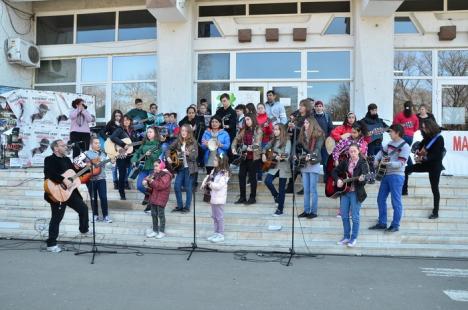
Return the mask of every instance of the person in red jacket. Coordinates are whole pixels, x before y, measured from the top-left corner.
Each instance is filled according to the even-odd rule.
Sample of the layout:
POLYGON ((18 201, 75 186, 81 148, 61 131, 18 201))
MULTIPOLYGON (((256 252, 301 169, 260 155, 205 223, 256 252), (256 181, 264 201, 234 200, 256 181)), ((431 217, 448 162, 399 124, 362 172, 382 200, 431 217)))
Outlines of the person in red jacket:
MULTIPOLYGON (((403 138, 410 146, 412 145, 414 133, 419 130, 419 120, 417 116, 413 112, 413 102, 409 101, 404 102, 404 107, 403 111, 399 112, 394 118, 393 124, 400 124, 404 129, 404 134, 403 138)), ((410 156, 406 165, 410 166, 413 164, 410 156)))
POLYGON ((351 134, 353 125, 356 121, 356 116, 354 112, 348 112, 347 117, 344 121, 342 125, 338 126, 332 130, 330 136, 336 141, 334 142, 338 142, 341 140, 347 139, 351 134))
MULTIPOLYGON (((262 150, 268 143, 273 133, 273 125, 274 121, 268 118, 266 111, 265 105, 262 103, 258 103, 257 106, 257 122, 259 127, 262 128, 263 134, 262 142, 261 144, 262 150)), ((263 175, 262 171, 261 166, 259 166, 259 170, 257 174, 257 179, 258 181, 262 181, 263 175)))
POLYGON ((158 159, 154 163, 154 167, 153 174, 144 179, 143 185, 147 187, 151 193, 149 199, 149 205, 151 208, 151 212, 153 224, 153 231, 147 232, 146 236, 150 238, 155 237, 160 239, 166 236, 165 231, 165 208, 169 198, 171 187, 172 174, 167 169, 166 171, 164 162, 158 159))

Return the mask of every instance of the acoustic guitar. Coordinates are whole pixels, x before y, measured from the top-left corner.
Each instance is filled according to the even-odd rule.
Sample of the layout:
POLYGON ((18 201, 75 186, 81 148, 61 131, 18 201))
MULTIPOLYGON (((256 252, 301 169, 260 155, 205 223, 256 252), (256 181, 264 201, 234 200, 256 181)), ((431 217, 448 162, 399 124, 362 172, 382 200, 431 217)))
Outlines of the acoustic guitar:
MULTIPOLYGON (((355 177, 351 177, 348 172, 338 177, 343 181, 343 185, 340 187, 338 187, 336 182, 334 182, 334 187, 333 192, 330 193, 330 196, 326 195, 330 198, 331 198, 335 199, 349 192, 351 188, 350 183, 356 181, 361 177, 359 176, 355 177)), ((365 181, 369 181, 371 176, 371 174, 366 174, 365 176, 364 174, 365 181)))
POLYGON ((107 163, 113 161, 110 158, 103 161, 102 162, 100 158, 96 158, 92 160, 91 161, 94 166, 92 170, 91 167, 89 172, 85 172, 84 174, 80 176, 80 182, 83 184, 87 184, 93 176, 96 176, 100 174, 102 170, 102 167, 106 165, 107 163))
POLYGON ((115 143, 109 138, 108 138, 105 143, 104 145, 104 149, 108 157, 114 159, 121 159, 126 157, 132 153, 133 151, 133 146, 142 145, 143 141, 132 142, 130 138, 125 138, 121 140, 129 147, 125 149, 115 143))
POLYGON ((48 179, 44 180, 44 190, 52 201, 57 203, 61 203, 67 201, 70 197, 73 191, 78 188, 81 184, 80 177, 81 176, 90 170, 91 167, 86 167, 77 173, 71 169, 65 171, 62 175, 63 177, 71 182, 70 186, 66 186, 62 183, 56 183, 48 179))
MULTIPOLYGON (((277 166, 278 162, 276 159, 276 158, 278 155, 277 153, 274 153, 272 149, 270 149, 266 151, 265 155, 267 160, 262 164, 262 171, 265 172, 269 171, 271 169, 275 169, 277 166)), ((284 160, 288 159, 289 155, 288 153, 282 153, 284 154, 280 154, 280 160, 284 160)))
MULTIPOLYGON (((129 174, 129 178, 132 179, 136 179, 140 172, 143 170, 145 162, 146 152, 145 152, 135 163, 129 174)), ((160 146, 158 144, 147 151, 151 152, 151 153, 157 150, 160 146)))
POLYGON ((151 116, 146 118, 135 117, 132 121, 133 121, 132 128, 135 130, 142 130, 146 128, 145 122, 149 121, 153 121, 155 120, 155 116, 151 116))

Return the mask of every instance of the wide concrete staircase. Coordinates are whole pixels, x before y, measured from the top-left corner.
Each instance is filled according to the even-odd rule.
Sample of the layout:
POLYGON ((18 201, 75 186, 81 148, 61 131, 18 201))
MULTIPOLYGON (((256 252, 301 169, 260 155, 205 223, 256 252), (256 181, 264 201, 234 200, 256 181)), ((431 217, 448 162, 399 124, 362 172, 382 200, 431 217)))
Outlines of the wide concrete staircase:
MULTIPOLYGON (((432 209, 432 195, 427 175, 421 174, 410 177, 409 196, 404 198, 404 216, 399 233, 370 232, 367 228, 376 222, 377 213, 376 198, 379 184, 366 186, 368 197, 361 210, 361 227, 357 247, 352 249, 335 245, 342 235, 342 220, 336 217, 339 201, 323 197, 323 184, 319 184, 319 217, 311 220, 295 218, 295 248, 297 253, 324 253, 329 254, 452 257, 468 257, 468 178, 442 176, 441 183, 440 219, 431 221, 427 218, 432 209)), ((248 206, 234 204, 239 192, 237 174, 231 178, 228 194, 228 202, 225 208, 225 242, 216 245, 205 240, 212 232, 211 207, 202 201, 202 194, 199 190, 196 196, 197 226, 197 244, 202 247, 209 247, 229 251, 243 250, 288 251, 291 243, 292 219, 292 194, 286 196, 285 216, 273 217, 275 206, 269 191, 262 183, 258 184, 257 204, 248 206), (282 227, 279 231, 268 230, 271 225, 282 227)), ((190 246, 192 241, 193 223, 192 213, 182 214, 169 212, 175 205, 175 197, 172 192, 166 211, 166 231, 168 236, 161 240, 146 238, 145 233, 151 226, 151 217, 143 212, 142 195, 135 190, 127 191, 127 201, 121 201, 111 181, 107 182, 110 214, 114 222, 110 224, 98 222, 96 226, 98 243, 132 246, 169 247, 190 246)), ((13 169, 0 171, 0 238, 46 239, 51 207, 43 200, 42 169, 13 169)), ((90 238, 80 240, 77 214, 69 208, 61 224, 59 240, 91 242, 90 238)), ((303 196, 296 196, 296 215, 302 212, 303 196)), ((81 193, 88 200, 87 188, 82 185, 81 193)), ((392 211, 389 197, 389 213, 391 222, 392 211)))

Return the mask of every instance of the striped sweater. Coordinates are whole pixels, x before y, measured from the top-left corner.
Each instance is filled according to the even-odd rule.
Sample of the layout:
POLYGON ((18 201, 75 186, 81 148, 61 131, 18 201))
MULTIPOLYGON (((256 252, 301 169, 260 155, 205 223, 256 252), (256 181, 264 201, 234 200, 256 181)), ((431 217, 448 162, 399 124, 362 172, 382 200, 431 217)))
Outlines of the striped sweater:
POLYGON ((375 157, 375 165, 381 160, 383 156, 387 156, 388 154, 393 152, 397 148, 399 149, 390 156, 390 160, 387 166, 387 170, 386 175, 400 175, 404 176, 404 173, 407 160, 410 154, 410 148, 408 144, 404 142, 403 146, 399 147, 404 141, 402 138, 397 141, 392 141, 385 146, 383 148, 375 157))

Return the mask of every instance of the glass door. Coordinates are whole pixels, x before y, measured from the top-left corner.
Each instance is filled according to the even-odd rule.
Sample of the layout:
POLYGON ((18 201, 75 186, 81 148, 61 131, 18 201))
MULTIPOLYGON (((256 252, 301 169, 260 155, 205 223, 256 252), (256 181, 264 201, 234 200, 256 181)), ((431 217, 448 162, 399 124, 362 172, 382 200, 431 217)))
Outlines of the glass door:
POLYGON ((438 110, 439 119, 441 120, 441 124, 446 130, 455 131, 468 131, 468 80, 451 80, 449 81, 439 81, 438 92, 438 99, 439 103, 437 107, 439 111, 438 110))
MULTIPOLYGON (((259 83, 253 82, 251 83, 240 83, 236 84, 236 90, 241 91, 257 91, 259 92, 259 96, 257 100, 253 102, 252 102, 255 106, 259 103, 265 103, 266 93, 268 91, 268 87, 267 83, 259 83)), ((239 102, 239 103, 246 104, 249 102, 239 102)))
POLYGON ((269 89, 275 91, 277 101, 281 102, 285 108, 287 116, 288 116, 298 108, 299 103, 300 99, 298 98, 303 98, 301 91, 300 83, 268 83, 269 89))

